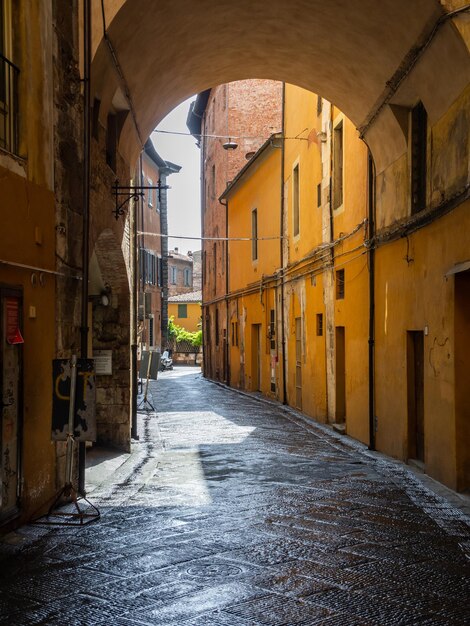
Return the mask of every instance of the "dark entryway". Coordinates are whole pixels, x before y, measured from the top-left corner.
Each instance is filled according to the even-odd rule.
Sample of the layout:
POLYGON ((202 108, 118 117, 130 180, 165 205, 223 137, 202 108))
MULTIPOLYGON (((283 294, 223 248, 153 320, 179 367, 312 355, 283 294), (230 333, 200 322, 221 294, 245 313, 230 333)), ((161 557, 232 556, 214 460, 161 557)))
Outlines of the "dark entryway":
POLYGON ((424 443, 424 335, 423 331, 407 331, 407 387, 408 409, 408 458, 414 459, 424 462, 425 458, 424 443))

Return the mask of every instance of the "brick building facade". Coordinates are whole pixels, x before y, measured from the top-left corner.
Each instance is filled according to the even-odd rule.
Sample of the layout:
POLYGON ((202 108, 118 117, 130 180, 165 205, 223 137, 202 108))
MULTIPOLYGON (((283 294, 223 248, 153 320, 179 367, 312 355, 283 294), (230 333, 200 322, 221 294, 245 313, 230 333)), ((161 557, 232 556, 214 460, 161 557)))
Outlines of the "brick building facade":
POLYGON ((180 252, 177 246, 168 252, 168 289, 169 297, 191 292, 193 291, 193 261, 192 254, 189 250, 187 255, 180 252))
POLYGON ((225 208, 221 205, 218 199, 229 183, 270 135, 281 129, 282 83, 268 80, 246 80, 224 84, 199 94, 188 115, 188 127, 193 135, 198 139, 201 150, 202 190, 202 236, 210 239, 203 240, 202 253, 202 273, 204 357, 204 370, 206 377, 227 381, 227 309, 225 298, 227 291, 227 253, 225 208), (238 145, 236 149, 223 149, 230 140, 238 145))
POLYGON ((180 167, 170 162, 164 161, 156 151, 151 140, 148 140, 141 158, 141 185, 147 188, 139 203, 138 219, 139 241, 139 267, 138 284, 139 288, 138 307, 138 343, 142 349, 162 349, 162 341, 166 334, 168 319, 168 274, 167 237, 159 235, 167 235, 167 192, 165 185, 168 174, 179 172, 180 167), (160 180, 160 189, 150 189, 158 185, 160 180))

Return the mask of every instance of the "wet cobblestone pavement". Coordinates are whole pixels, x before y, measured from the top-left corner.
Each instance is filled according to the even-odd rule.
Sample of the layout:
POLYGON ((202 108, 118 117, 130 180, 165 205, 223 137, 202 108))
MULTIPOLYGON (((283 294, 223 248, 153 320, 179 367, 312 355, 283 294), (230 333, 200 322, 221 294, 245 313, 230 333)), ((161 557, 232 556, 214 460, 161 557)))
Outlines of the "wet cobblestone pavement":
POLYGON ((469 520, 423 486, 404 466, 384 460, 282 409, 219 387, 203 379, 191 368, 165 373, 151 389, 157 412, 141 416, 141 437, 129 459, 91 495, 101 511, 102 519, 81 529, 29 526, 19 529, 20 545, 0 543, 0 625, 171 626, 334 626, 470 624, 469 520))

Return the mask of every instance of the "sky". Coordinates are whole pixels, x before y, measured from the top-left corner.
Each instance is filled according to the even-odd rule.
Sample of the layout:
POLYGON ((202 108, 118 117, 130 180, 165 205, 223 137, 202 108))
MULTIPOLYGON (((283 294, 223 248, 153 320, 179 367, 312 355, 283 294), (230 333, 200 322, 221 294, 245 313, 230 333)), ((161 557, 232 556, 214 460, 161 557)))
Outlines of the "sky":
MULTIPOLYGON (((154 131, 151 137, 158 154, 164 159, 182 167, 181 171, 177 174, 171 174, 168 178, 168 183, 170 187, 168 191, 168 231, 169 235, 200 237, 201 231, 200 196, 200 151, 193 136, 158 133, 154 131)), ((194 100, 195 95, 182 103, 166 116, 156 129, 161 130, 189 133, 186 122, 190 102, 194 100)), ((200 240, 177 239, 169 237, 169 250, 178 247, 180 252, 184 253, 202 249, 200 240)))

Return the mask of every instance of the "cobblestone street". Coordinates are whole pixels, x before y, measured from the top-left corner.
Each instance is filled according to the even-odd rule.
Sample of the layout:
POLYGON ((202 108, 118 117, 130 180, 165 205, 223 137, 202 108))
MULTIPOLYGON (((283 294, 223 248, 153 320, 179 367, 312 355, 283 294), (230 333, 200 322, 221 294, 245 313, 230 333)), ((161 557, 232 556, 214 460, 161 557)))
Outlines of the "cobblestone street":
POLYGON ((131 455, 89 495, 102 513, 101 520, 82 528, 26 526, 0 544, 0 625, 173 626, 408 625, 470 624, 470 550, 468 518, 424 487, 404 465, 388 461, 358 445, 279 407, 223 388, 204 380, 195 368, 181 368, 164 374, 150 387, 156 411, 140 415, 140 439, 131 455))

